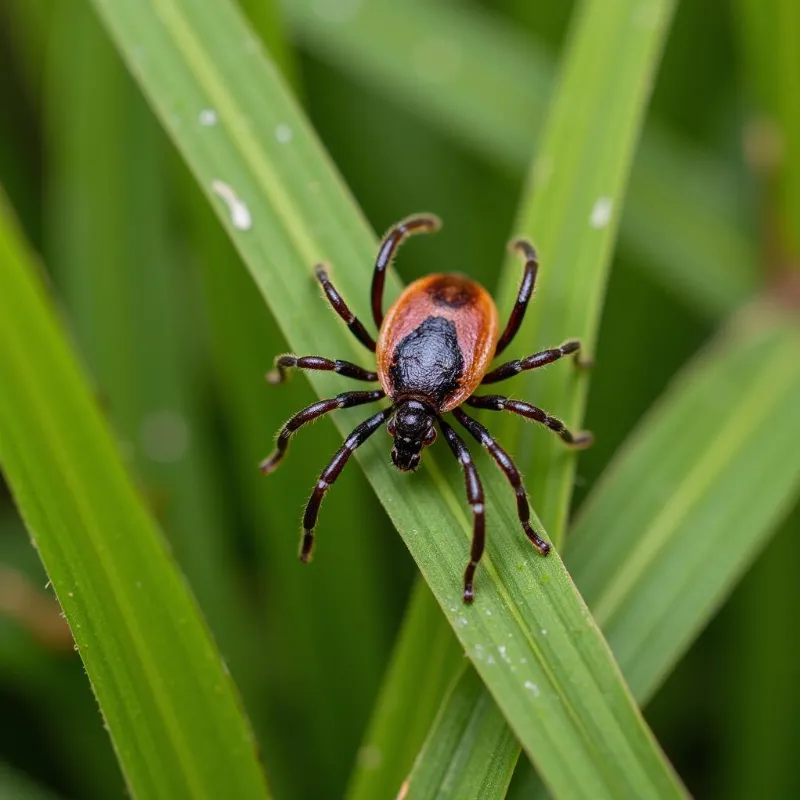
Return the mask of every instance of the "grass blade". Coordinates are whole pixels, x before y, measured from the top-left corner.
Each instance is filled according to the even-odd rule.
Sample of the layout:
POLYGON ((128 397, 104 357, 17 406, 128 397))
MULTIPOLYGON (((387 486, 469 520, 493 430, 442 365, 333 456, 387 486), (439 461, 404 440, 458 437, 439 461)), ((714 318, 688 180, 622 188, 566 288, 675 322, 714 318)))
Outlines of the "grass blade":
MULTIPOLYGON (((512 27, 467 6, 411 0, 399 4, 384 0, 354 5, 349 13, 334 16, 320 13, 314 0, 288 0, 283 7, 296 37, 313 54, 360 81, 391 95, 401 104, 491 160, 521 172, 529 162, 534 148, 533 133, 540 131, 555 73, 553 59, 546 49, 512 27)), ((649 122, 642 140, 621 225, 621 246, 668 291, 676 294, 703 315, 718 317, 746 301, 757 283, 755 254, 730 200, 737 196, 736 178, 722 165, 649 122)))
POLYGON ((800 330, 760 306, 741 315, 677 379, 666 395, 641 423, 580 512, 568 549, 569 566, 607 637, 637 699, 647 700, 741 575, 746 566, 791 507, 800 485, 800 467, 790 447, 800 434, 800 420, 795 412, 800 401, 800 330), (633 496, 624 490, 633 484, 641 488, 633 496), (758 475, 753 475, 752 464, 759 464, 758 475), (603 547, 597 546, 602 531, 603 547))
MULTIPOLYGON (((800 465, 793 454, 800 427, 800 327, 761 305, 737 316, 703 353, 690 363, 638 427, 581 510, 567 548, 567 562, 605 634, 637 700, 642 704, 648 701, 766 544, 800 493, 800 465), (755 476, 752 464, 760 465, 755 476)), ((520 796, 531 797, 531 782, 520 796)))
POLYGON ((190 596, 120 462, 109 431, 94 408, 90 393, 33 273, 30 257, 7 216, 0 227, 0 262, 3 266, 0 323, 0 457, 3 469, 63 607, 95 691, 132 793, 148 797, 214 797, 233 792, 242 797, 265 797, 266 786, 255 756, 252 736, 229 677, 190 596))
POLYGON ((408 781, 408 797, 413 798, 504 798, 519 754, 519 745, 493 700, 486 691, 475 670, 465 667, 442 704, 442 708, 408 781))
MULTIPOLYGON (((580 338, 585 356, 593 356, 613 246, 620 219, 625 187, 654 72, 674 7, 671 2, 651 3, 627 0, 609 9, 589 2, 580 7, 566 58, 567 64, 542 137, 514 233, 528 236, 537 246, 542 265, 536 289, 545 301, 537 304, 508 353, 513 358, 558 345, 567 338, 580 338), (593 132, 590 138, 574 135, 576 130, 593 132)), ((537 476, 529 491, 535 509, 557 543, 562 540, 574 479, 575 462, 558 438, 509 414, 495 425, 507 441, 517 441, 516 454, 523 472, 537 476)), ((514 390, 574 426, 583 416, 587 383, 569 369, 563 369, 523 373, 515 382, 514 390)), ((502 307, 511 307, 517 292, 518 270, 510 259, 501 276, 499 299, 502 307)))
MULTIPOLYGON (((366 305, 359 300, 375 253, 375 242, 276 74, 234 8, 225 1, 157 0, 146 6, 135 0, 94 0, 145 91, 221 216, 290 343, 300 352, 334 353, 338 357, 364 358, 330 314, 316 317, 314 325, 307 325, 308 305, 319 297, 309 267, 322 258, 332 262, 335 282, 359 313, 366 305), (210 131, 196 123, 200 109, 214 108, 221 123, 210 131)), ((427 468, 411 481, 389 469, 384 448, 375 440, 358 451, 371 481, 448 618, 529 753, 535 757, 549 786, 556 794, 604 796, 620 793, 680 795, 680 787, 634 706, 593 623, 557 557, 537 560, 522 537, 491 542, 482 572, 479 605, 466 610, 460 603, 460 581, 470 529, 460 491, 456 492, 434 456, 427 457, 427 468), (543 628, 550 634, 541 640, 531 633, 543 628), (536 685, 537 697, 526 684, 536 685)), ((495 526, 516 531, 516 521, 508 505, 508 489, 496 474, 486 475, 487 499, 495 526)), ((310 377, 317 393, 332 394, 337 381, 323 374, 310 377)), ((363 415, 342 414, 335 419, 344 431, 363 415)), ((391 280, 390 295, 398 291, 398 281, 391 280)))

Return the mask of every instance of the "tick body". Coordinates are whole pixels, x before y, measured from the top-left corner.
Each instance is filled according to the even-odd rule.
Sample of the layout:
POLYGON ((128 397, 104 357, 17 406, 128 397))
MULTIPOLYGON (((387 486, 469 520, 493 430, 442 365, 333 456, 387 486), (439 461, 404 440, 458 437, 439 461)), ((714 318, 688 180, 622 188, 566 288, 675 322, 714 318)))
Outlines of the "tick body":
POLYGON ((438 413, 450 411, 465 401, 477 388, 493 358, 497 340, 497 311, 491 296, 478 284, 463 276, 450 274, 437 274, 420 279, 409 286, 390 309, 381 327, 377 345, 378 376, 384 391, 394 400, 412 398, 434 406, 438 413))
POLYGON ((319 477, 304 514, 300 559, 308 562, 314 545, 314 531, 321 501, 357 447, 385 423, 394 441, 391 456, 393 465, 403 472, 417 469, 424 449, 435 441, 437 426, 463 470, 467 496, 473 515, 473 535, 469 561, 465 571, 463 598, 469 604, 474 598, 474 574, 484 549, 485 533, 484 495, 481 482, 466 443, 443 417, 448 411, 494 459, 515 491, 518 516, 523 531, 540 554, 547 555, 549 546, 530 525, 528 500, 520 475, 511 458, 481 423, 464 413, 462 405, 497 411, 508 411, 546 425, 571 446, 586 446, 591 443, 591 433, 571 434, 562 422, 533 405, 498 395, 474 395, 480 384, 494 383, 578 352, 580 344, 576 340, 488 370, 493 359, 511 342, 522 322, 534 288, 538 264, 533 246, 518 239, 511 246, 524 257, 525 265, 518 296, 503 332, 499 333, 497 308, 487 291, 469 278, 454 274, 434 274, 418 280, 405 289, 383 318, 382 297, 385 273, 399 244, 412 233, 437 231, 440 223, 433 215, 414 215, 394 226, 383 239, 377 256, 372 284, 372 312, 379 334, 376 343, 333 286, 321 265, 315 271, 330 304, 362 344, 376 354, 377 373, 351 363, 318 356, 280 355, 267 379, 274 384, 282 381, 290 368, 332 371, 357 380, 379 383, 381 389, 347 392, 313 404, 292 417, 279 432, 275 452, 260 465, 266 474, 279 466, 294 432, 304 424, 335 409, 389 399, 390 405, 367 419, 352 432, 319 477))

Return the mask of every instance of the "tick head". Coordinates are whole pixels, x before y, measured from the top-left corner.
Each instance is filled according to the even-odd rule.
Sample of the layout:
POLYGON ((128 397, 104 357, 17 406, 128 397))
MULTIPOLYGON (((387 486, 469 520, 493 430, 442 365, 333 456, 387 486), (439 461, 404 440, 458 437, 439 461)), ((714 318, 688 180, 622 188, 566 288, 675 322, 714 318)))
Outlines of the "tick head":
POLYGON ((436 431, 434 427, 434 414, 428 406, 416 400, 406 400, 398 403, 388 425, 389 434, 394 438, 394 445, 391 452, 392 464, 401 471, 415 471, 420 463, 422 449, 436 441, 436 431))

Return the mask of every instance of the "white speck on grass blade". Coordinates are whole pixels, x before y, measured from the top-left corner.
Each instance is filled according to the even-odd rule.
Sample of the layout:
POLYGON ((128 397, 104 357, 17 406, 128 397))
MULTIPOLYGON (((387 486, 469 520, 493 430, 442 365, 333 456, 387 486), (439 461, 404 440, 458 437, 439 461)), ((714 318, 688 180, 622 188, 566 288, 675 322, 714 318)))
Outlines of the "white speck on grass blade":
POLYGON ((592 209, 590 217, 590 223, 593 228, 597 229, 601 229, 607 226, 611 219, 613 207, 613 202, 611 198, 607 196, 602 196, 597 199, 592 209))
POLYGON ((275 131, 275 137, 278 142, 284 144, 290 142, 293 136, 292 130, 289 125, 282 123, 276 126, 275 131))
POLYGON ((539 697, 540 693, 538 688, 535 684, 530 681, 524 681, 524 687, 532 693, 534 697, 539 697))
POLYGON ((234 190, 227 184, 220 180, 214 180, 211 185, 212 190, 226 203, 229 208, 232 225, 239 230, 249 230, 252 226, 252 220, 250 212, 246 204, 240 200, 234 190))
POLYGON ((214 126, 218 120, 217 113, 212 109, 203 109, 198 116, 198 120, 201 125, 207 127, 214 126))

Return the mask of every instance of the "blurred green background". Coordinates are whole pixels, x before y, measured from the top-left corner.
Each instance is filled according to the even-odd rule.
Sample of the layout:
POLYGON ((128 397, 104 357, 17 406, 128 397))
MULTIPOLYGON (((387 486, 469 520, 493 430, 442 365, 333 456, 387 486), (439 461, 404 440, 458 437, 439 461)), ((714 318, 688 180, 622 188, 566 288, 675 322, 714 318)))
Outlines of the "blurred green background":
MULTIPOLYGON (((285 417, 313 399, 302 376, 276 390, 262 376, 286 346, 245 271, 226 268, 237 258, 84 0, 2 0, 0 15, 0 181, 47 268, 63 312, 136 474, 198 598, 246 699, 276 797, 341 797, 404 610, 415 567, 356 466, 346 471, 324 504, 314 567, 302 568, 295 559, 300 513, 314 478, 339 439, 327 420, 296 437, 285 465, 266 481, 255 468, 285 417)), ((407 248, 398 266, 406 282, 433 270, 463 270, 493 288, 526 167, 526 147, 490 130, 498 107, 513 115, 520 91, 545 104, 547 87, 517 70, 518 51, 552 72, 574 3, 489 2, 425 4, 444 13, 429 18, 420 3, 340 3, 287 3, 283 22, 293 45, 282 56, 313 123, 377 232, 414 210, 432 210, 445 220, 443 233, 407 248), (485 66, 513 78, 485 117, 479 104, 464 109, 465 125, 457 125, 458 92, 448 88, 448 64, 475 54, 458 49, 461 32, 473 33, 505 61, 485 66), (349 6, 379 8, 362 27, 346 28, 349 6), (391 37, 407 36, 414 45, 392 62, 391 37), (405 18, 403 30, 378 23, 405 18), (450 96, 439 109, 436 92, 450 96)), ((631 207, 617 248, 591 389, 587 426, 595 431, 596 445, 580 457, 578 504, 624 439, 682 363, 704 343, 723 317, 770 280, 787 257, 771 176, 771 130, 758 120, 759 96, 746 4, 711 0, 680 5, 647 117, 669 146, 658 149, 656 176, 678 168, 669 160, 677 152, 709 202, 708 215, 723 231, 673 227, 675 208, 656 184, 641 183, 631 201, 646 197, 653 216, 631 207), (692 283, 692 269, 673 275, 687 233, 708 244, 715 277, 705 289, 692 283)), ((800 602, 797 509, 647 709, 647 719, 691 792, 700 797, 798 796, 800 782, 792 743, 800 737, 800 662, 783 613, 800 602)), ((121 777, 81 666, 37 559, 6 492, 0 502, 0 795, 93 798, 123 797, 121 777)), ((269 40, 275 22, 252 0, 243 3, 269 40)), ((308 315, 327 313, 321 301, 308 315)))

